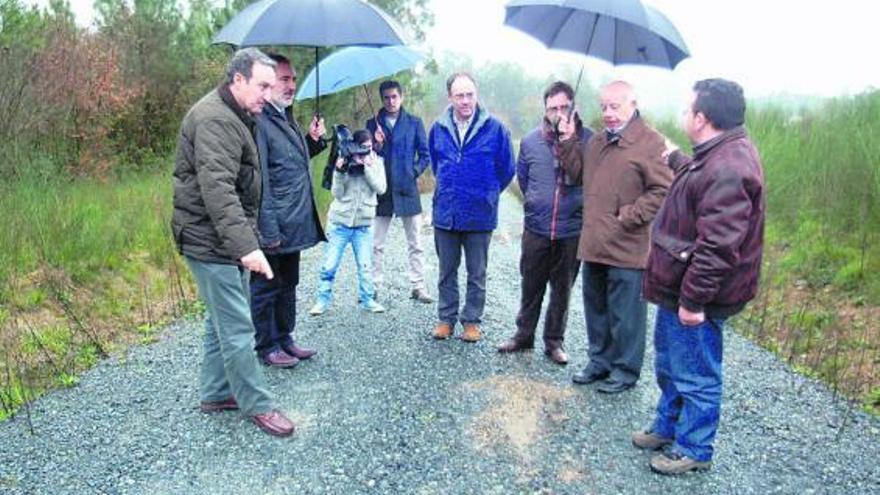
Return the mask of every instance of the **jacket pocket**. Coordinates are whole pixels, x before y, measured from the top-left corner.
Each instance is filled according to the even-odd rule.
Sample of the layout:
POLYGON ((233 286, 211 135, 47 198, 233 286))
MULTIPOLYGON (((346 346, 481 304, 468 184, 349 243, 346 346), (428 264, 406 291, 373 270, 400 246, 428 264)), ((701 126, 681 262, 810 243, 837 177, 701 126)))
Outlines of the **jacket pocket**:
POLYGON ((693 253, 694 246, 693 242, 679 239, 666 235, 656 233, 652 238, 652 249, 648 276, 652 283, 677 291, 688 267, 693 253))

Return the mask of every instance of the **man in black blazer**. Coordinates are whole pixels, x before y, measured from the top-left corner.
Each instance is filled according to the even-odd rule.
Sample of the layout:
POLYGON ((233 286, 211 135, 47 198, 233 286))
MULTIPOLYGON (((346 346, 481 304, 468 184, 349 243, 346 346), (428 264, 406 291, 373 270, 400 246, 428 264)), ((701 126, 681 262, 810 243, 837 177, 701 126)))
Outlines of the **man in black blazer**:
POLYGON ((276 63, 276 80, 269 104, 265 105, 257 122, 256 139, 261 168, 262 192, 258 224, 260 244, 275 274, 275 278, 270 280, 256 273, 251 280, 251 311, 256 333, 256 352, 265 365, 286 368, 294 366, 301 360, 310 358, 317 351, 296 345, 292 335, 296 321, 296 290, 299 280, 300 252, 326 240, 318 215, 313 195, 310 170, 310 158, 321 152, 326 146, 323 137, 325 131, 323 119, 314 116, 306 135, 292 117, 291 108, 296 90, 296 74, 288 59, 282 55, 269 54, 276 63))

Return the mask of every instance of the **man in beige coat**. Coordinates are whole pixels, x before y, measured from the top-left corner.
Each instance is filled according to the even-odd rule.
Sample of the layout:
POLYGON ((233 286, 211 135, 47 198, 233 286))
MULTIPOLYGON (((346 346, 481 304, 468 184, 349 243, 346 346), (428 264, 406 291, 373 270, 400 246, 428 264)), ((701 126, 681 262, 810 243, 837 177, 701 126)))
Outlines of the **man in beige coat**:
POLYGON ((645 123, 639 114, 632 85, 616 80, 602 88, 600 98, 604 132, 594 135, 585 151, 575 144, 573 127, 568 120, 562 121, 561 164, 571 178, 583 183, 584 203, 583 221, 577 257, 584 262, 582 270, 583 296, 589 345, 589 362, 584 369, 573 376, 574 383, 588 384, 602 379, 598 391, 608 393, 617 393, 632 388, 639 378, 645 349, 646 305, 640 293, 649 247, 649 226, 664 199, 673 175, 660 157, 666 146, 664 137, 645 123))

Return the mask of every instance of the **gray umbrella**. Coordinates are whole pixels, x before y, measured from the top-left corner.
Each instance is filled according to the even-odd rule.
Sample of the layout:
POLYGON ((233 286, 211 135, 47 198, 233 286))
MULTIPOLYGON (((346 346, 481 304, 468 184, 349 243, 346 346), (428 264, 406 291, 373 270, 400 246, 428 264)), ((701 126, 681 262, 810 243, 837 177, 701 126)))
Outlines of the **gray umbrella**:
POLYGON ((638 0, 513 0, 506 4, 505 24, 527 33, 541 41, 548 47, 571 51, 603 59, 615 65, 630 64, 656 66, 671 69, 690 54, 688 49, 677 30, 663 14, 638 0))
MULTIPOLYGON (((316 67, 318 63, 318 47, 356 45, 381 46, 406 44, 406 36, 397 22, 381 9, 363 0, 262 0, 248 6, 231 19, 214 38, 214 44, 230 44, 240 47, 274 45, 306 46, 315 47, 316 67)), ((319 109, 319 97, 316 103, 316 114, 319 109)), ((316 75, 316 86, 319 81, 316 75)))

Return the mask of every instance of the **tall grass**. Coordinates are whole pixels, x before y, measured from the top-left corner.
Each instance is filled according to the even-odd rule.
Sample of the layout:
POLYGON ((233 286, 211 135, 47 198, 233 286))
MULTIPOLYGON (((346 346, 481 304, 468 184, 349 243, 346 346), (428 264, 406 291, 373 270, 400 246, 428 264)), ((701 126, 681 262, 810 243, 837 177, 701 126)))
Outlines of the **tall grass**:
POLYGON ((191 284, 177 257, 169 232, 171 197, 170 177, 166 174, 133 176, 112 182, 49 180, 30 178, 3 185, 0 193, 0 278, 0 341, 5 352, 0 357, 0 417, 13 411, 25 398, 53 385, 71 385, 78 372, 90 366, 120 342, 148 341, 157 324, 167 315, 178 314, 192 296, 191 284))

